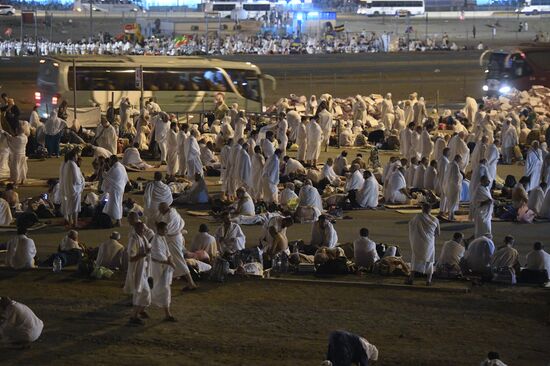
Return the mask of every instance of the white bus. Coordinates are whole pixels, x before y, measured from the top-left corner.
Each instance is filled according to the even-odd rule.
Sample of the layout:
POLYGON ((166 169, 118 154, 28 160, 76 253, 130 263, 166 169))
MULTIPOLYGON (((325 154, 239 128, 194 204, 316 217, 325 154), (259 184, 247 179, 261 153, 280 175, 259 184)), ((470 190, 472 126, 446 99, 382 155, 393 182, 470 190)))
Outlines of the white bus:
POLYGON ((547 13, 550 13, 550 0, 525 0, 522 6, 515 11, 528 15, 535 15, 547 13))
POLYGON ((361 0, 357 13, 369 16, 380 16, 384 15, 397 16, 402 16, 423 15, 425 12, 425 4, 423 0, 361 0))
POLYGON ((235 62, 197 57, 147 56, 80 56, 76 58, 66 56, 40 59, 35 98, 41 117, 56 108, 64 99, 72 108, 75 94, 77 109, 85 111, 106 111, 109 102, 113 102, 115 108, 119 106, 122 97, 128 97, 135 108, 139 109, 141 97, 144 101, 153 96, 165 112, 202 112, 214 110, 215 97, 219 93, 223 93, 227 104, 238 103, 239 107, 253 113, 261 113, 264 109, 263 80, 268 79, 275 88, 275 81, 270 75, 262 75, 258 67, 248 62, 235 62))
POLYGON ((271 11, 275 9, 276 5, 275 3, 268 1, 239 1, 231 0, 227 1, 221 0, 215 0, 204 3, 204 11, 208 13, 218 13, 223 18, 230 18, 236 20, 259 19, 263 16, 267 16, 271 11))
POLYGON ((93 11, 97 12, 101 12, 128 13, 132 13, 145 12, 144 8, 139 0, 74 0, 73 11, 88 13, 90 12, 90 2, 93 11))

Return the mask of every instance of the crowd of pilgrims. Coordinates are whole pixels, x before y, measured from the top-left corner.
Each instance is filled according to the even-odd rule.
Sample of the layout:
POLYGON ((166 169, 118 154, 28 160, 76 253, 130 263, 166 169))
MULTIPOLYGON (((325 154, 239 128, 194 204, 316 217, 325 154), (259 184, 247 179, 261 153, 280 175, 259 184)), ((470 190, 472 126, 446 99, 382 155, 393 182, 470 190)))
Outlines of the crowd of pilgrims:
POLYGON ((91 40, 83 39, 79 41, 51 42, 47 40, 36 41, 29 39, 22 43, 18 40, 0 40, 0 56, 8 56, 35 55, 38 47, 39 54, 44 56, 51 55, 168 55, 172 56, 185 55, 214 54, 228 55, 233 54, 314 54, 400 51, 459 50, 459 47, 444 34, 440 40, 429 38, 425 40, 417 40, 406 37, 397 38, 391 45, 385 45, 384 40, 385 34, 377 34, 373 32, 361 32, 345 34, 338 33, 334 35, 321 37, 304 34, 296 36, 274 36, 268 33, 254 36, 241 34, 222 36, 220 40, 211 37, 207 38, 201 35, 194 35, 187 38, 185 42, 180 42, 179 38, 149 37, 140 42, 135 42, 127 40, 91 40))
POLYGON ((223 93, 217 93, 215 109, 198 124, 179 123, 175 116, 164 112, 152 97, 140 111, 132 108, 129 101, 123 99, 118 109, 110 105, 95 131, 67 124, 67 103, 63 103, 44 122, 34 110, 28 121, 23 121, 14 100, 2 94, 2 132, 0 136, 0 169, 10 180, 0 200, 0 224, 7 225, 16 219, 18 232, 6 243, 6 265, 18 270, 38 266, 80 266, 100 276, 103 270, 127 270, 125 292, 133 295, 132 323, 142 325, 146 307, 152 303, 166 310, 166 320, 175 321, 170 311, 170 286, 173 279, 183 279, 186 291, 196 288, 195 278, 205 271, 220 277, 230 274, 262 275, 267 268, 280 271, 289 266, 316 268, 317 273, 339 274, 359 271, 407 275, 406 284, 412 284, 416 275, 423 274, 429 286, 433 275, 448 278, 473 278, 513 283, 517 280, 546 283, 550 269, 550 256, 538 241, 528 253, 518 254, 512 236, 506 236, 503 243, 493 243, 492 218, 526 223, 550 219, 550 158, 546 143, 550 137, 548 114, 536 112, 526 104, 503 112, 489 102, 480 104, 468 97, 462 110, 428 111, 425 100, 414 92, 405 100, 394 103, 391 94, 334 98, 328 94, 308 97, 292 95, 281 99, 267 111, 271 117, 251 118, 236 104, 226 105, 223 93), (398 247, 378 245, 365 226, 358 231, 356 241, 346 244, 339 242, 337 229, 344 210, 381 209, 421 207, 409 222, 410 258, 404 260, 398 247), (20 200, 16 187, 27 181, 27 156, 60 156, 60 142, 66 143, 58 179, 51 179, 46 193, 20 200), (68 231, 56 252, 47 258, 36 259, 36 247, 27 230, 38 218, 63 217, 68 231), (124 215, 130 228, 126 246, 120 243, 120 234, 115 232, 97 248, 89 248, 79 241, 78 228, 120 226, 124 215), (208 225, 202 223, 187 245, 183 235, 187 233, 184 220, 175 207, 206 207, 218 221, 211 234, 208 225), (454 234, 436 257, 435 244, 440 233, 440 222, 474 221, 474 235, 466 239, 461 231, 454 234), (289 242, 287 233, 295 223, 310 223, 311 238, 289 242), (525 164, 522 178, 497 176, 497 164, 525 164), (260 243, 247 243, 243 225, 262 225, 260 243), (127 171, 155 171, 152 182, 129 181, 127 171), (320 151, 337 144, 343 151, 320 164, 320 151), (222 194, 209 194, 206 176, 218 176, 222 194), (81 156, 93 156, 93 173, 87 176, 80 170, 81 156), (345 147, 370 147, 370 155, 349 154, 345 147), (143 191, 143 207, 124 194, 131 191, 143 191), (389 149, 390 160, 381 167, 378 152, 389 149), (142 156, 159 161, 155 166, 143 161, 142 156), (152 277, 155 285, 151 291, 147 278, 152 277), (166 175, 157 170, 166 165, 166 175))

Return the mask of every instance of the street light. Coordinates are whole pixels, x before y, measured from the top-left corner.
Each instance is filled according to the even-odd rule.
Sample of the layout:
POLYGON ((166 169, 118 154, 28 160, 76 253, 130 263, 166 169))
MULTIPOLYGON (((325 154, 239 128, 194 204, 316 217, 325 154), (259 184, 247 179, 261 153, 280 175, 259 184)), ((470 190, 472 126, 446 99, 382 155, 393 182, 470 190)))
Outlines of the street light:
POLYGON ((93 0, 89 0, 90 8, 90 42, 92 41, 93 37, 93 0))

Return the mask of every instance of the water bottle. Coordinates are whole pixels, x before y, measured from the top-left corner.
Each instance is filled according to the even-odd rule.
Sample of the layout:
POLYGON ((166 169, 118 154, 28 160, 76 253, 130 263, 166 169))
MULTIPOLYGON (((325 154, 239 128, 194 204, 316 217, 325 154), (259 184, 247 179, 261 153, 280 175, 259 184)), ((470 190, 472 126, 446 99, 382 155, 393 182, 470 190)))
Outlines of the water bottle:
POLYGON ((61 272, 62 268, 62 261, 60 257, 56 257, 53 262, 53 271, 54 273, 58 273, 61 272))

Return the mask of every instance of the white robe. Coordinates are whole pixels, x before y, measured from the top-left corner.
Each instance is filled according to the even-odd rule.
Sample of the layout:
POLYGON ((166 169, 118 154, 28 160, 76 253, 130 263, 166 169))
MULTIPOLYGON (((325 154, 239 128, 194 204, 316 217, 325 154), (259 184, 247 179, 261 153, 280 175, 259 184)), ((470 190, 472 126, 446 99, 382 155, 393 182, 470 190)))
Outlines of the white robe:
POLYGON ((253 186, 251 166, 251 160, 248 154, 247 150, 241 148, 237 153, 235 170, 237 173, 236 179, 238 187, 244 187, 249 190, 251 186, 253 186))
POLYGON ((484 236, 481 236, 470 242, 467 249, 464 254, 464 261, 467 267, 468 268, 475 272, 482 273, 487 271, 490 267, 491 259, 493 254, 495 250, 495 246, 492 240, 484 236))
POLYGON ((166 160, 167 164, 167 175, 174 176, 178 172, 179 168, 178 143, 178 137, 176 132, 171 129, 167 132, 166 160))
POLYGON ((13 218, 11 208, 9 204, 5 199, 1 198, 0 199, 0 225, 10 225, 13 220, 13 218))
POLYGON ((263 196, 262 187, 262 176, 265 163, 265 159, 262 154, 254 153, 251 160, 251 173, 250 178, 253 184, 249 188, 249 192, 253 199, 257 201, 261 200, 263 196))
POLYGON ((323 206, 321 197, 319 193, 316 188, 310 185, 305 185, 300 189, 299 196, 299 206, 306 207, 312 207, 316 209, 319 215, 323 210, 323 206))
POLYGON ((175 265, 175 269, 173 273, 173 277, 179 277, 188 273, 189 273, 189 269, 185 260, 184 255, 185 242, 182 231, 184 230, 185 222, 178 212, 174 208, 170 208, 168 212, 164 214, 158 213, 156 222, 165 222, 167 225, 166 241, 173 261, 175 265))
POLYGON ((187 178, 193 179, 195 174, 199 174, 203 175, 203 168, 202 163, 200 159, 200 148, 198 143, 195 137, 192 135, 188 138, 187 143, 186 157, 187 159, 187 178))
POLYGON ((492 226, 491 222, 493 211, 493 202, 489 187, 486 187, 482 185, 478 185, 471 200, 470 217, 474 222, 474 235, 476 238, 483 235, 492 234, 492 226), (482 201, 491 200, 490 204, 481 205, 482 201))
POLYGON ((540 149, 534 150, 530 148, 527 154, 525 166, 524 176, 529 176, 530 180, 526 188, 527 193, 532 189, 539 186, 541 178, 542 166, 543 161, 542 158, 542 154, 540 149))
POLYGON ((151 293, 148 281, 148 261, 146 256, 139 259, 131 263, 130 258, 137 256, 139 254, 145 254, 146 250, 150 247, 148 240, 144 237, 140 236, 132 230, 129 236, 129 238, 127 249, 128 261, 128 268, 125 281, 124 289, 124 293, 133 295, 132 305, 137 306, 146 306, 150 305, 151 299, 151 293))
POLYGON ((172 192, 169 186, 161 181, 150 181, 145 188, 143 197, 144 203, 144 215, 147 220, 147 222, 150 226, 154 226, 155 223, 152 221, 157 218, 159 204, 164 202, 171 206, 173 201, 172 192))
POLYGON ((440 159, 443 153, 443 151, 446 146, 446 141, 442 138, 440 137, 436 139, 434 147, 434 157, 433 159, 437 161, 440 159))
POLYGON ((458 134, 454 135, 449 142, 448 146, 450 150, 450 157, 452 161, 456 155, 460 155, 462 158, 460 165, 460 171, 464 171, 467 166, 469 162, 470 156, 470 152, 468 147, 465 141, 461 139, 458 134))
POLYGON ((218 255, 218 251, 216 242, 216 238, 210 234, 206 232, 198 232, 192 240, 188 248, 189 252, 196 252, 201 250, 207 252, 211 260, 218 255))
POLYGON ((279 160, 278 156, 274 154, 265 163, 262 175, 262 189, 264 200, 268 203, 277 203, 278 197, 278 188, 277 186, 279 182, 279 160))
POLYGON ((318 116, 319 120, 319 124, 322 130, 323 136, 323 145, 328 145, 333 125, 333 117, 331 113, 325 109, 323 111, 319 112, 318 116))
POLYGON ((155 133, 150 134, 150 138, 154 136, 155 141, 156 141, 159 148, 160 152, 161 161, 166 161, 167 151, 167 142, 168 132, 170 129, 170 122, 164 122, 160 115, 158 115, 153 118, 153 132, 155 133))
POLYGON ((413 188, 422 189, 424 189, 424 177, 427 168, 423 164, 419 164, 415 171, 414 177, 412 185, 413 188))
POLYGON ((370 176, 369 178, 364 180, 363 186, 357 192, 356 196, 356 200, 359 206, 365 208, 374 208, 378 206, 378 201, 379 185, 374 176, 370 176))
POLYGON ((445 242, 437 262, 437 266, 447 265, 459 267, 460 261, 463 256, 464 256, 465 248, 464 246, 452 240, 448 240, 450 241, 445 242))
POLYGON ((98 251, 97 257, 95 263, 98 266, 102 266, 108 268, 112 268, 115 260, 120 254, 124 250, 124 246, 114 239, 109 239, 100 244, 98 251))
POLYGON ((279 204, 284 207, 286 207, 291 200, 294 201, 298 201, 298 195, 292 190, 288 188, 284 188, 280 193, 279 198, 279 204))
POLYGON ((545 195, 539 214, 540 217, 550 219, 550 189, 548 189, 545 195))
POLYGON ((59 183, 61 203, 61 211, 67 220, 69 215, 73 215, 79 213, 81 209, 81 196, 85 185, 85 181, 80 168, 74 161, 67 161, 61 165, 59 183))
POLYGON ((355 190, 359 190, 363 187, 364 181, 363 175, 359 169, 358 169, 351 174, 346 183, 346 187, 345 188, 346 192, 352 191, 355 190))
POLYGON ((297 128, 297 134, 296 143, 298 146, 297 155, 297 159, 300 161, 305 161, 306 159, 306 153, 308 140, 307 128, 307 124, 301 122, 297 128))
POLYGON ((123 156, 122 163, 125 166, 135 168, 142 170, 148 169, 153 167, 142 160, 138 148, 131 147, 126 149, 123 156))
POLYGON ((541 211, 544 199, 545 193, 542 189, 541 187, 537 187, 533 189, 528 193, 528 208, 537 214, 539 214, 541 211))
POLYGON ((17 184, 23 183, 26 179, 28 167, 27 164, 26 150, 26 146, 28 141, 28 137, 24 134, 20 134, 15 136, 7 135, 7 139, 8 145, 10 152, 9 163, 8 163, 10 171, 10 180, 17 184))
POLYGON ((493 144, 491 144, 486 151, 486 153, 485 157, 487 161, 488 172, 489 178, 491 181, 491 185, 495 180, 497 176, 497 169, 498 161, 500 157, 500 154, 497 147, 493 144))
POLYGON ((397 169, 390 177, 387 187, 384 187, 384 196, 387 202, 397 204, 405 203, 409 199, 405 194, 400 191, 407 187, 405 179, 402 173, 397 169))
POLYGON ((432 142, 431 137, 429 133, 426 129, 424 129, 421 135, 421 157, 426 157, 429 161, 433 152, 434 147, 434 143, 432 142))
POLYGON ((12 343, 28 343, 36 341, 40 336, 42 332, 44 324, 26 305, 13 301, 0 315, 0 318, 4 320, 0 324, 0 341, 7 344, 12 343))
POLYGON ((404 128, 399 134, 400 146, 400 152, 402 156, 408 159, 409 158, 412 142, 412 135, 413 131, 408 128, 404 128))
POLYGON ((18 270, 22 269, 35 268, 34 258, 37 252, 34 241, 25 235, 16 235, 7 241, 6 265, 11 268, 18 270))
POLYGON ((532 270, 546 270, 550 274, 550 254, 543 250, 533 250, 527 254, 526 259, 526 263, 525 268, 532 270))
POLYGON ((234 223, 230 223, 229 227, 226 231, 224 224, 220 225, 216 231, 215 236, 218 246, 220 253, 229 253, 231 254, 244 249, 245 248, 246 238, 242 230, 238 224, 234 223))
POLYGON ((305 160, 308 161, 314 161, 318 160, 321 150, 321 146, 323 139, 323 132, 320 126, 315 120, 311 120, 308 125, 307 130, 307 144, 305 160))
POLYGON ((321 172, 321 179, 327 179, 330 184, 336 186, 340 185, 340 179, 336 173, 335 172, 332 166, 325 164, 322 169, 321 172))
POLYGON ((275 150, 273 142, 266 138, 265 138, 260 141, 260 146, 263 154, 266 159, 268 159, 272 156, 273 156, 275 150))
POLYGON ((354 260, 356 265, 360 267, 371 267, 374 263, 380 259, 376 250, 376 243, 367 237, 360 237, 353 242, 354 254, 354 260))
POLYGON ((106 193, 108 193, 108 199, 102 212, 108 215, 114 220, 121 220, 123 213, 123 208, 122 203, 126 185, 129 181, 127 173, 123 165, 119 162, 115 163, 103 176, 102 190, 106 193))
POLYGON ((325 221, 326 226, 324 230, 321 229, 318 222, 313 223, 311 240, 310 244, 315 246, 320 247, 324 246, 330 248, 334 248, 338 243, 338 236, 336 231, 333 226, 329 221, 325 221))
POLYGON ((178 134, 178 170, 178 175, 183 176, 186 174, 187 168, 187 162, 186 153, 187 145, 187 141, 189 137, 189 132, 186 133, 181 129, 178 134))
POLYGON ((471 201, 477 188, 477 187, 480 183, 481 178, 484 176, 489 176, 489 172, 487 166, 484 164, 479 164, 476 168, 472 170, 472 173, 469 186, 469 197, 471 201))
POLYGON ((429 190, 435 190, 437 183, 438 173, 436 169, 432 166, 428 166, 424 174, 423 183, 423 188, 429 190))
POLYGON ((442 188, 444 192, 445 200, 444 205, 442 208, 442 212, 447 213, 451 213, 457 210, 459 205, 460 199, 460 195, 462 187, 462 182, 463 178, 458 164, 454 161, 452 161, 447 168, 445 173, 444 184, 442 188))
POLYGON ((96 128, 95 143, 98 146, 104 148, 113 154, 117 154, 117 143, 118 137, 115 128, 110 124, 106 127, 100 125, 96 128))
POLYGON ((165 236, 161 236, 156 234, 151 242, 151 277, 152 275, 154 285, 151 294, 151 302, 158 307, 165 308, 169 306, 171 302, 171 286, 174 269, 170 265, 157 262, 158 261, 167 261, 171 254, 165 236))
POLYGON ((448 158, 444 156, 441 156, 439 160, 437 162, 438 172, 436 188, 436 193, 440 195, 441 197, 441 201, 443 201, 444 195, 443 189, 444 185, 444 181, 447 168, 448 168, 449 162, 448 158))
POLYGON ((440 227, 438 219, 431 215, 421 213, 414 216, 409 223, 409 238, 411 246, 412 255, 411 256, 411 269, 416 272, 423 273, 428 273, 430 272, 435 261, 435 240, 440 232, 440 227))

